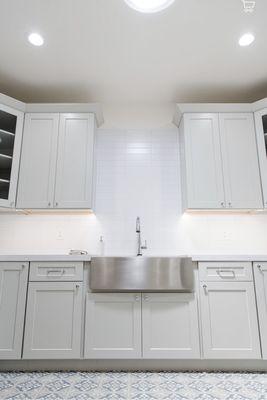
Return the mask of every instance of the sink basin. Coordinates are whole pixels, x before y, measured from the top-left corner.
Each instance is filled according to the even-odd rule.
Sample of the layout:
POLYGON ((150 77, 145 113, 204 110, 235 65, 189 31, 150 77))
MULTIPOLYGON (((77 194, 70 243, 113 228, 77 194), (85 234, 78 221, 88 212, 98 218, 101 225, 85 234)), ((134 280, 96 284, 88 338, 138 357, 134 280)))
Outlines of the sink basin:
POLYGON ((195 264, 191 258, 183 257, 93 257, 91 261, 90 272, 90 282, 89 286, 92 291, 104 292, 151 291, 156 292, 160 291, 187 292, 194 292, 194 270, 195 264))

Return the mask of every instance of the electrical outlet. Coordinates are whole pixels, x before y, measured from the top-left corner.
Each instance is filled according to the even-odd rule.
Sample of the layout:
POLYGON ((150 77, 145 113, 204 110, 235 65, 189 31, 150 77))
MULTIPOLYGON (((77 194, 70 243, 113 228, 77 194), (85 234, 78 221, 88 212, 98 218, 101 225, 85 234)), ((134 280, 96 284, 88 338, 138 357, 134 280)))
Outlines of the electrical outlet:
POLYGON ((232 234, 230 233, 231 232, 225 231, 223 233, 223 239, 226 241, 231 241, 232 239, 232 234))
POLYGON ((58 231, 57 236, 57 240, 63 240, 63 235, 61 231, 58 231))

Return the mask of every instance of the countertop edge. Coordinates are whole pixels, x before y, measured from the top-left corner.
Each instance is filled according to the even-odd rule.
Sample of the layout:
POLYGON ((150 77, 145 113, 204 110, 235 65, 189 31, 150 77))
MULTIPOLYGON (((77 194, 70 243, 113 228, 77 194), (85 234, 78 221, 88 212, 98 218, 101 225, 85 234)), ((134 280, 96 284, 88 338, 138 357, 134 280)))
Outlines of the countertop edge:
POLYGON ((54 255, 50 254, 52 255, 0 255, 0 262, 42 262, 40 261, 47 262, 55 262, 59 261, 66 262, 87 262, 91 261, 91 256, 89 255, 54 255))
MULTIPOLYGON (((0 257, 0 262, 61 262, 90 262, 93 255, 69 255, 43 254, 29 255, 23 254, 19 255, 6 255, 2 254, 0 257)), ((267 261, 267 255, 240 255, 207 255, 203 254, 201 255, 189 255, 186 257, 191 257, 194 262, 257 262, 262 262, 267 261)), ((169 257, 180 257, 180 255, 172 255, 169 257)), ((163 257, 167 257, 165 254, 163 257)), ((185 257, 185 255, 182 256, 185 257)))

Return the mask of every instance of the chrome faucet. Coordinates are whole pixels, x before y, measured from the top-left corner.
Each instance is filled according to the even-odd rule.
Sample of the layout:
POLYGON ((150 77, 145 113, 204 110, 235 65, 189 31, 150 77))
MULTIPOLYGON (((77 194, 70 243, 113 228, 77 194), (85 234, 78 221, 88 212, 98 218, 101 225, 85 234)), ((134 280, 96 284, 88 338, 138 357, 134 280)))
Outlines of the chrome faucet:
POLYGON ((145 239, 145 244, 143 245, 142 246, 141 233, 140 217, 137 217, 136 222, 136 230, 138 242, 138 249, 137 256, 142 256, 142 250, 148 249, 147 248, 147 243, 145 239))

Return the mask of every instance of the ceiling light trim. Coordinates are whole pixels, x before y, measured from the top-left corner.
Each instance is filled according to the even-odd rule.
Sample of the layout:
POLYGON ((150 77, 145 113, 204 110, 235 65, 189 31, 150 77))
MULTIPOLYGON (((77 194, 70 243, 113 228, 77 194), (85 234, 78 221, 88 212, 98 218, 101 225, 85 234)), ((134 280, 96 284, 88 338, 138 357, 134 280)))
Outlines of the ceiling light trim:
POLYGON ((28 39, 28 40, 30 43, 31 44, 38 47, 42 46, 44 43, 44 39, 40 34, 36 32, 33 32, 29 34, 28 39))
POLYGON ((250 32, 248 32, 244 34, 240 37, 239 41, 239 45, 242 47, 250 46, 254 41, 255 40, 255 36, 250 32))
POLYGON ((175 0, 124 0, 129 7, 137 11, 144 13, 154 13, 159 12, 167 8, 173 4, 175 0))

